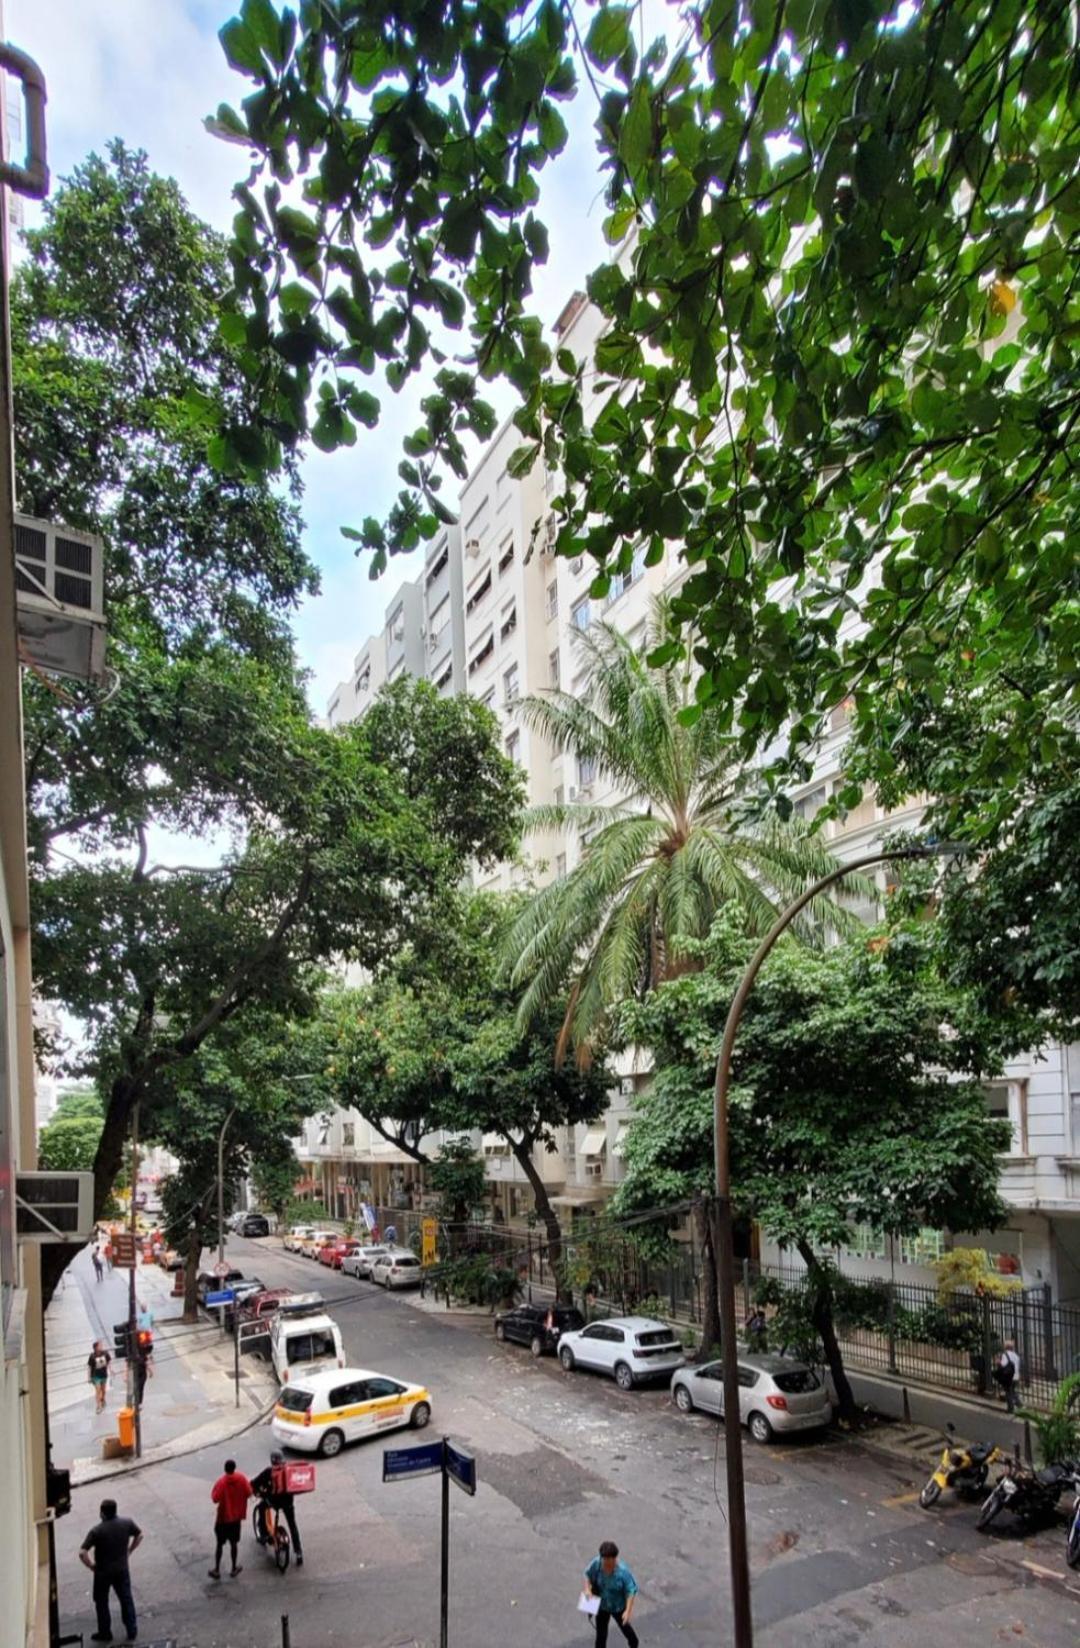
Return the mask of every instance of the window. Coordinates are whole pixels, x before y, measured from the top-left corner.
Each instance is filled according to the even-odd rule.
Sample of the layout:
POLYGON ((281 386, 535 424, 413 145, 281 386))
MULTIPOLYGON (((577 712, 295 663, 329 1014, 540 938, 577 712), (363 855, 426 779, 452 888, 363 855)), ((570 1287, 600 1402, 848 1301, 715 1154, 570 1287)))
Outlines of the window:
POLYGON ((469 662, 468 672, 471 676, 492 654, 494 650, 494 637, 493 632, 489 632, 485 640, 469 662))
POLYGON ((504 694, 504 701, 508 704, 515 702, 519 696, 519 672, 518 665, 514 664, 504 672, 503 678, 504 694))
POLYGON ((756 1385, 760 1377, 760 1373, 756 1370, 745 1367, 740 1365, 738 1369, 738 1382, 741 1388, 751 1388, 756 1385))
POLYGON ((481 706, 489 709, 493 707, 495 694, 495 689, 493 685, 485 693, 480 700, 481 706))
POLYGON ((492 578, 489 566, 478 583, 474 585, 466 603, 466 614, 470 616, 481 603, 489 592, 492 586, 492 578))
POLYGON ((356 691, 362 693, 366 693, 370 687, 370 668, 369 666, 362 669, 359 673, 356 680, 356 691))
POLYGON ((311 1408, 313 1400, 313 1392, 305 1391, 294 1386, 284 1385, 277 1394, 277 1405, 283 1407, 288 1411, 302 1413, 306 1412, 311 1408))
POLYGON ((560 684, 560 651, 556 649, 550 653, 548 662, 549 672, 549 683, 554 688, 558 688, 560 684))
POLYGON ((1011 1155, 1024 1155, 1027 1151, 1027 1081, 987 1083, 984 1087, 988 1113, 995 1118, 1009 1122, 1012 1130, 1012 1135, 1004 1154, 1011 1155))
POLYGON ((827 797, 826 787, 822 784, 794 803, 794 812, 803 820, 810 822, 825 804, 827 797))
POLYGON ((558 584, 554 581, 546 587, 546 615, 549 620, 556 617, 559 609, 558 596, 558 584))
POLYGON ((367 1380, 367 1391, 369 1399, 397 1396, 403 1394, 406 1387, 388 1378, 380 1376, 367 1380))
POLYGON ((887 1258, 887 1247, 884 1233, 875 1229, 869 1223, 851 1225, 849 1238, 844 1244, 844 1251, 852 1257, 867 1260, 883 1260, 887 1258))
POLYGON ((342 1143, 344 1148, 355 1148, 355 1123, 347 1122, 342 1125, 342 1143))
POLYGON ((554 791, 554 804, 558 807, 562 807, 565 802, 565 791, 563 785, 557 785, 554 791))
POLYGON ((500 639, 505 641, 516 630, 516 605, 512 605, 501 614, 500 630, 500 639))
POLYGON ((559 880, 565 878, 567 871, 567 854, 564 852, 557 855, 555 863, 556 876, 559 880))
POLYGON ((854 698, 848 697, 843 700, 832 709, 829 719, 830 731, 840 731, 845 727, 850 719, 851 713, 854 706, 854 698))
POLYGON ((329 1144, 329 1138, 331 1122, 328 1118, 322 1118, 318 1126, 318 1130, 317 1141, 319 1146, 324 1147, 329 1144))
POLYGON ((586 631, 590 623, 590 599, 586 596, 575 603, 571 609, 571 623, 574 628, 580 631, 586 631))
POLYGON ((349 1406, 364 1400, 366 1395, 363 1381, 354 1381, 332 1389, 329 1394, 328 1405, 331 1409, 338 1409, 349 1406))
POLYGON ((448 547, 444 546, 426 573, 426 585, 431 585, 448 564, 448 547))
POLYGON ((572 559, 570 566, 571 572, 575 575, 580 574, 584 564, 584 557, 580 555, 572 559))
POLYGON ((323 1357, 336 1356, 337 1350, 332 1332, 327 1329, 313 1332, 289 1336, 286 1343, 287 1361, 290 1365, 318 1360, 323 1357))
POLYGON ((447 663, 446 667, 435 683, 437 689, 441 692, 450 684, 453 670, 452 660, 447 663))
POLYGON ((1070 1108, 1071 1114, 1071 1132, 1072 1154, 1080 1157, 1080 1092, 1072 1092, 1070 1108))
POLYGON ((512 762, 520 764, 520 733, 516 730, 509 735, 505 742, 505 751, 507 756, 512 762))
POLYGON ((902 1264, 923 1265, 931 1265, 941 1258, 946 1250, 944 1232, 924 1227, 914 1236, 900 1238, 900 1260, 902 1264))
POLYGON ((595 757, 579 757, 577 763, 578 788, 585 789, 591 787, 595 780, 597 773, 597 765, 595 757))
POLYGON ((512 536, 502 547, 497 564, 498 572, 500 577, 505 575, 512 565, 514 560, 514 544, 512 536))

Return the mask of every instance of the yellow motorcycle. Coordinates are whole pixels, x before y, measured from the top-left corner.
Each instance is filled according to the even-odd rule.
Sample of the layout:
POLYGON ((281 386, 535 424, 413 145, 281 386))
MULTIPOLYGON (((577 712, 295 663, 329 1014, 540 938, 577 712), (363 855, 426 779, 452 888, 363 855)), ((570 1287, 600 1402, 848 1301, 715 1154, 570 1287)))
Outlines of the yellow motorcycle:
POLYGON ((975 1497, 981 1494, 985 1486, 990 1466, 1006 1457, 994 1443, 976 1442, 965 1447, 955 1444, 955 1428, 951 1423, 946 1426, 946 1443, 941 1460, 919 1495, 920 1506, 927 1510, 937 1503, 944 1488, 954 1489, 958 1494, 975 1497))

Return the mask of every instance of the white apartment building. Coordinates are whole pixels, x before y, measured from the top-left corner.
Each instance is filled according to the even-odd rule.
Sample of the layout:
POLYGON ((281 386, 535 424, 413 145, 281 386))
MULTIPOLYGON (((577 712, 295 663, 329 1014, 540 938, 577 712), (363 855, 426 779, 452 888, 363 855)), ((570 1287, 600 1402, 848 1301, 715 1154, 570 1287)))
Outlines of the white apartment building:
POLYGON ((418 582, 403 582, 387 605, 384 626, 369 638, 356 656, 350 677, 338 684, 328 703, 327 724, 333 728, 360 719, 383 686, 406 675, 421 676, 425 675, 423 636, 423 593, 418 582))

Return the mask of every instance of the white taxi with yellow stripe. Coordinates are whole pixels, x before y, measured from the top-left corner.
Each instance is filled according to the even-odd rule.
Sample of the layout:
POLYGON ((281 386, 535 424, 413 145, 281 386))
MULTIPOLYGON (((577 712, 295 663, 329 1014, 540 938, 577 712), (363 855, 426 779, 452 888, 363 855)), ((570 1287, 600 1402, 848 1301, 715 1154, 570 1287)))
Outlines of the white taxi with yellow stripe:
POLYGON ((425 1387, 396 1380, 374 1371, 354 1368, 337 1368, 295 1379, 282 1389, 273 1416, 272 1433, 284 1446, 333 1458, 346 1443, 404 1426, 424 1428, 431 1417, 431 1397, 425 1387))

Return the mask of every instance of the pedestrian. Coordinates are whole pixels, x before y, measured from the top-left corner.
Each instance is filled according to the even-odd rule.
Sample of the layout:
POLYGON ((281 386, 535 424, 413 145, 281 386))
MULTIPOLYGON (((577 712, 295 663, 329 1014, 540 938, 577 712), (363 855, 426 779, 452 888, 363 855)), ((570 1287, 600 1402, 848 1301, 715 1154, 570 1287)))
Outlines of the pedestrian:
POLYGON ((129 1558, 143 1540, 142 1531, 131 1518, 118 1516, 116 1500, 104 1499, 99 1508, 101 1520, 88 1533, 79 1551, 79 1559, 93 1574, 93 1597, 97 1618, 97 1630, 90 1636, 94 1642, 111 1642, 113 1638, 110 1604, 110 1591, 115 1591, 128 1641, 135 1641, 137 1636, 137 1620, 130 1579, 129 1558))
POLYGON ((88 1361, 88 1380, 94 1389, 96 1414, 103 1412, 106 1406, 107 1390, 110 1373, 111 1355, 107 1351, 103 1341, 95 1339, 88 1361))
POLYGON ((1021 1366, 1020 1359, 1013 1340, 1007 1339, 995 1362, 994 1377, 1002 1391, 1009 1412, 1015 1412, 1019 1405, 1019 1386, 1021 1366))
POLYGON ((215 1527, 216 1542, 215 1565, 209 1572, 209 1577, 220 1579, 221 1557, 226 1544, 231 1548, 231 1576, 236 1577, 242 1570, 238 1562, 238 1550, 241 1527, 246 1517, 248 1503, 252 1495, 252 1487, 245 1475, 237 1470, 235 1461, 228 1459, 224 1465, 224 1473, 215 1483, 211 1491, 211 1498, 217 1507, 215 1527))
POLYGON ((603 1648, 608 1639, 609 1622, 613 1617, 631 1648, 637 1648, 639 1637, 630 1622, 635 1604, 638 1586, 629 1568, 620 1559, 617 1545, 611 1541, 604 1541, 599 1547, 599 1553, 586 1568, 585 1577, 590 1593, 600 1599, 600 1605, 596 1618, 596 1648, 603 1648))
POLYGON ((760 1353, 765 1351, 767 1347, 767 1319, 764 1311, 760 1304, 754 1307, 744 1326, 745 1336, 751 1352, 760 1353))
POLYGON ((387 1245, 395 1245, 397 1241, 397 1235, 396 1226, 391 1223, 386 1226, 384 1234, 384 1240, 387 1245))
POLYGON ((275 1449, 270 1455, 270 1464, 250 1482, 254 1493, 267 1501, 275 1512, 284 1515, 291 1537, 293 1553, 297 1567, 303 1566, 303 1556, 301 1539, 295 1513, 295 1494, 275 1487, 275 1473, 284 1468, 284 1455, 275 1449))
POLYGON ((103 1257, 106 1270, 111 1272, 113 1256, 113 1250, 111 1237, 107 1235, 103 1249, 103 1257))
POLYGON ((94 1248, 91 1255, 96 1281, 100 1283, 104 1275, 104 1264, 100 1253, 98 1249, 94 1248))

